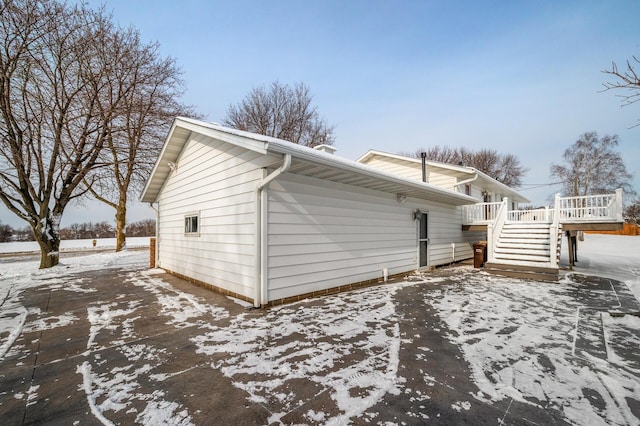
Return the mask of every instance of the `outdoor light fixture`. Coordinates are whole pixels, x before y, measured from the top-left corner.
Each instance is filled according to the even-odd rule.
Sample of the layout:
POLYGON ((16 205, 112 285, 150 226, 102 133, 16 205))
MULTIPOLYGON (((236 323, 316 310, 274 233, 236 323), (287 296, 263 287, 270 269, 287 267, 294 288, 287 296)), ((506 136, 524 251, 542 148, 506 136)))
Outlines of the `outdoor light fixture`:
POLYGON ((176 171, 177 167, 177 165, 173 162, 168 162, 168 165, 170 169, 174 172, 176 171))
POLYGON ((406 203, 407 198, 406 195, 401 194, 397 194, 397 202, 402 203, 402 204, 406 203))

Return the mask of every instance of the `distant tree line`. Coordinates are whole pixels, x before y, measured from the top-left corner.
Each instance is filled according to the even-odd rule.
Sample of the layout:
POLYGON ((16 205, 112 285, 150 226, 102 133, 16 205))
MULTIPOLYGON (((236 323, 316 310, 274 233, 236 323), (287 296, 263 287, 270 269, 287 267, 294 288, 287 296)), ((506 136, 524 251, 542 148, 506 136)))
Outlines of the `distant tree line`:
MULTIPOLYGON (((114 226, 108 222, 105 221, 96 223, 89 222, 83 223, 75 223, 60 229, 60 234, 61 240, 91 239, 104 238, 114 238, 116 235, 116 230, 114 226)), ((6 224, 0 224, 0 242, 23 241, 36 241, 32 229, 28 226, 21 228, 14 228, 6 224)), ((128 224, 126 228, 126 234, 130 237, 149 237, 155 235, 155 220, 151 219, 146 219, 128 224)))

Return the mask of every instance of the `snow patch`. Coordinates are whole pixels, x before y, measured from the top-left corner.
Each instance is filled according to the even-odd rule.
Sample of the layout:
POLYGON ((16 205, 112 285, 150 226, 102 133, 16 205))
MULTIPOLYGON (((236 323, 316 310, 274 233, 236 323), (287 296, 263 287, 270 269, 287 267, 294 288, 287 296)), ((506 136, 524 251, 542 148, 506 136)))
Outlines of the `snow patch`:
MULTIPOLYGON (((211 365, 233 380, 234 385, 247 392, 250 400, 259 403, 276 402, 284 408, 283 412, 273 414, 269 422, 279 422, 283 415, 303 403, 296 394, 288 390, 286 382, 302 378, 315 387, 317 394, 328 391, 342 413, 337 416, 323 419, 324 424, 331 425, 346 424, 352 417, 360 415, 376 403, 388 392, 397 392, 400 336, 393 296, 403 283, 371 288, 324 298, 321 303, 311 305, 304 302, 271 309, 263 316, 246 313, 234 318, 228 327, 209 326, 211 331, 191 339, 198 347, 197 352, 208 355, 227 354, 211 365), (348 361, 350 355, 357 361, 348 361), (348 308, 358 306, 357 311, 348 308)), ((307 416, 316 417, 320 414, 311 412, 307 416)))
MULTIPOLYGON (((487 403, 512 398, 517 401, 539 407, 547 407, 562 411, 569 421, 578 424, 601 424, 604 419, 612 424, 625 424, 635 418, 627 401, 640 401, 640 384, 637 371, 626 368, 617 368, 614 364, 630 366, 614 355, 610 363, 580 350, 579 357, 574 355, 576 331, 581 304, 575 296, 578 291, 575 284, 568 281, 554 285, 496 277, 468 272, 454 278, 465 285, 445 285, 437 292, 426 293, 425 301, 436 309, 441 319, 449 328, 448 339, 459 346, 471 370, 473 379, 481 392, 476 398, 487 403), (591 402, 585 395, 600 395, 598 402, 591 402)), ((616 322, 625 323, 636 333, 640 326, 634 319, 619 319, 607 318, 605 328, 613 329, 616 322)), ((639 343, 637 336, 626 341, 636 347, 639 343)))

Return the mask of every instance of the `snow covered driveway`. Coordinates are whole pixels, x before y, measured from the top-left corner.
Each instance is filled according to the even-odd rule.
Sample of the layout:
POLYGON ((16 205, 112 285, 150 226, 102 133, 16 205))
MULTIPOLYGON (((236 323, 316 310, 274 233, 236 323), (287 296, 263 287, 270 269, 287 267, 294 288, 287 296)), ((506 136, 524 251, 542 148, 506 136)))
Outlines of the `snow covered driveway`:
POLYGON ((493 277, 467 267, 444 269, 398 282, 258 311, 249 310, 243 303, 196 287, 156 270, 146 271, 147 252, 131 252, 122 254, 102 254, 63 259, 66 264, 48 271, 35 271, 37 263, 0 264, 0 424, 48 423, 53 424, 422 424, 546 424, 550 423, 634 425, 640 423, 640 318, 632 315, 640 306, 628 287, 638 286, 633 274, 625 282, 575 273, 556 285, 493 277))
MULTIPOLYGON (((491 277, 481 273, 463 272, 447 278, 447 283, 436 290, 424 293, 426 302, 435 308, 447 328, 446 337, 461 349, 479 391, 473 395, 474 399, 491 403, 506 401, 513 407, 512 403, 525 404, 559 414, 564 420, 574 424, 610 424, 631 425, 640 423, 640 352, 640 305, 626 285, 614 280, 570 274, 559 284, 543 284, 491 277)), ((438 279, 425 277, 426 283, 438 279)))

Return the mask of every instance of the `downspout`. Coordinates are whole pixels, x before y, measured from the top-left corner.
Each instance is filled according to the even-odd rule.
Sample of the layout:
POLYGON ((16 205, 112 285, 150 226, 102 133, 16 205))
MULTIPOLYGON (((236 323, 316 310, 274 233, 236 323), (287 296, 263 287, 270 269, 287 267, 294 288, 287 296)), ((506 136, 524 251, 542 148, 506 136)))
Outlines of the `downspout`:
POLYGON ((264 243, 262 236, 262 222, 266 213, 263 203, 263 193, 267 185, 283 173, 287 172, 291 165, 291 154, 284 154, 283 163, 279 168, 261 179, 256 190, 256 224, 255 267, 255 281, 254 304, 254 308, 259 308, 262 304, 262 299, 266 285, 262 271, 263 259, 266 253, 263 245, 264 243))
POLYGON ((149 207, 155 212, 155 245, 156 243, 155 252, 155 263, 156 267, 159 267, 159 253, 160 249, 159 238, 159 207, 158 205, 158 209, 154 208, 153 203, 149 203, 149 207))
POLYGON ((474 177, 471 178, 460 182, 455 185, 456 188, 462 185, 464 185, 472 182, 478 179, 479 175, 478 173, 475 173, 474 177))

